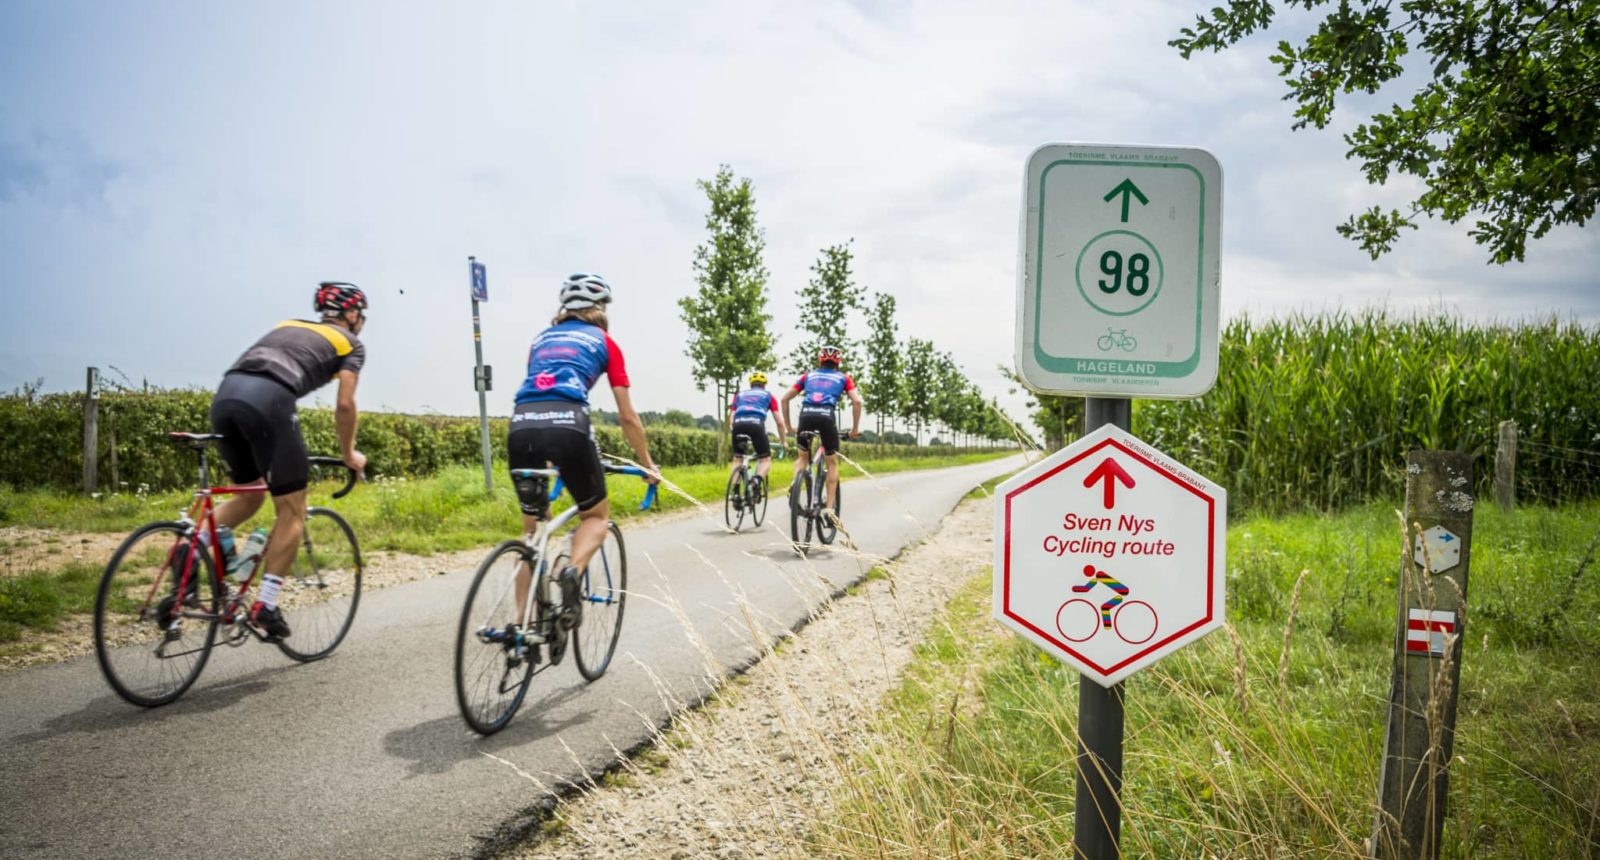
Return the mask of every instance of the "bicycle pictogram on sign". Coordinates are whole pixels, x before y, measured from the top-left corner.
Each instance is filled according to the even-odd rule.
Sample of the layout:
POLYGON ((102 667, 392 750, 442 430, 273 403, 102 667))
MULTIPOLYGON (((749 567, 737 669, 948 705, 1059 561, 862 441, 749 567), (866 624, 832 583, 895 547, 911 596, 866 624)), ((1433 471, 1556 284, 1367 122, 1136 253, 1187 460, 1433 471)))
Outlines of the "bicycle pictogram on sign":
POLYGON ((1083 573, 1091 581, 1071 587, 1073 593, 1087 593, 1098 585, 1104 585, 1114 593, 1097 608, 1090 600, 1083 598, 1071 598, 1061 604, 1057 611, 1055 621, 1057 629, 1066 640, 1073 642, 1087 641, 1103 629, 1112 631, 1126 643, 1138 645, 1154 637, 1159 625, 1158 615, 1152 606, 1143 600, 1125 600, 1132 590, 1106 572, 1090 564, 1084 566, 1083 573))

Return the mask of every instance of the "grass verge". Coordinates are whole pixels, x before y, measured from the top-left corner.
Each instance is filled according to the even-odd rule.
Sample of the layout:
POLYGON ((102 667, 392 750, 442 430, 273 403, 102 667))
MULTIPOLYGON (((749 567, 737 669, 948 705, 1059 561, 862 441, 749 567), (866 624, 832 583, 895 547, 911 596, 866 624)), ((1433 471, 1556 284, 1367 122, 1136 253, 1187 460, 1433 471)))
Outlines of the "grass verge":
MULTIPOLYGON (((1229 529, 1229 626, 1126 682, 1123 853, 1136 857, 1361 857, 1373 822, 1389 678, 1399 531, 1393 511, 1373 506, 1338 515, 1246 520, 1229 529)), ((1476 521, 1459 713, 1443 858, 1583 858, 1600 856, 1600 593, 1596 560, 1600 503, 1526 510, 1508 516, 1480 508, 1476 521)), ((956 596, 844 771, 852 774, 838 810, 812 828, 811 854, 845 857, 1071 857, 1078 675, 991 622, 987 578, 979 578, 956 596)))

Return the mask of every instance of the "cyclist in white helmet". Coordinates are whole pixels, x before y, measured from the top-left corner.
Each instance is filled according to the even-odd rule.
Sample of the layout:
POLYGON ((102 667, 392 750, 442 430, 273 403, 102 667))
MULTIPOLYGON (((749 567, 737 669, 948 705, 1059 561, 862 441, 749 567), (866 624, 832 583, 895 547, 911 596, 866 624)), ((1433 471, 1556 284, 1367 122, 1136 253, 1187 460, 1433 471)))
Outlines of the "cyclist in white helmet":
MULTIPOLYGON (((630 385, 622 352, 609 335, 606 307, 612 300, 612 289, 605 279, 591 272, 569 275, 559 291, 560 307, 550 326, 537 336, 530 347, 526 378, 516 395, 508 439, 508 464, 511 469, 557 468, 578 509, 581 522, 573 535, 571 564, 557 574, 568 606, 577 605, 580 574, 602 543, 610 519, 605 476, 589 417, 588 394, 602 373, 607 375, 617 407, 622 432, 653 484, 659 482, 658 471, 649 452, 644 427, 631 402, 630 385)), ((519 498, 527 532, 533 533, 549 510, 546 488, 524 496, 519 486, 519 498)), ((517 581, 517 605, 523 605, 532 575, 523 570, 517 581)))

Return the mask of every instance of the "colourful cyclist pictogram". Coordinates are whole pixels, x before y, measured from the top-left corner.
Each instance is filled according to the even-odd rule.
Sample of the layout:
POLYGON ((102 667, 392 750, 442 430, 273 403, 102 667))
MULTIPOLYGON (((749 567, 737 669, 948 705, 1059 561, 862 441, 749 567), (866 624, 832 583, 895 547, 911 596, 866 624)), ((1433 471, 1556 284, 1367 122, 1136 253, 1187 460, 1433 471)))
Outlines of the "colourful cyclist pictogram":
POLYGON ((1091 581, 1083 584, 1072 586, 1073 593, 1085 593, 1090 591, 1098 584, 1103 584, 1116 593, 1100 606, 1103 628, 1108 630, 1112 628, 1112 610, 1116 608, 1130 592, 1129 588, 1102 570, 1098 570, 1090 563, 1084 566, 1083 572, 1086 577, 1090 577, 1091 581))
POLYGON ((1084 642, 1103 629, 1113 631, 1118 637, 1131 644, 1141 644, 1154 636, 1158 623, 1158 617, 1153 607, 1141 600, 1125 600, 1132 590, 1105 571, 1089 564, 1084 566, 1083 573, 1090 581, 1070 587, 1073 593, 1081 594, 1089 592, 1099 585, 1104 585, 1114 593, 1098 606, 1098 613, 1092 601, 1082 598, 1070 598, 1058 608, 1056 616, 1057 630, 1070 642, 1084 642), (1138 608, 1134 616, 1125 617, 1126 610, 1138 608))

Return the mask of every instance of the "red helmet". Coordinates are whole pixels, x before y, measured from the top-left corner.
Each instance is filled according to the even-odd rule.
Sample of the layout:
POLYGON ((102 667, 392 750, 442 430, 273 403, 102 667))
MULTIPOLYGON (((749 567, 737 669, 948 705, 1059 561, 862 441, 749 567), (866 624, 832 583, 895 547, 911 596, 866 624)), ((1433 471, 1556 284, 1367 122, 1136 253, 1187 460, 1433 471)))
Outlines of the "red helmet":
POLYGON ((832 345, 824 345, 819 348, 818 359, 819 364, 825 362, 831 361, 837 365, 842 363, 842 352, 839 347, 832 345))
POLYGON ((314 310, 329 313, 336 313, 354 309, 366 309, 368 305, 363 291, 353 284, 345 282, 321 282, 315 296, 314 310))

